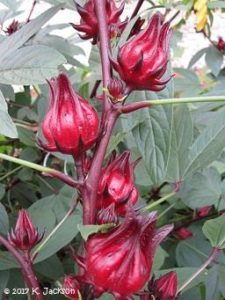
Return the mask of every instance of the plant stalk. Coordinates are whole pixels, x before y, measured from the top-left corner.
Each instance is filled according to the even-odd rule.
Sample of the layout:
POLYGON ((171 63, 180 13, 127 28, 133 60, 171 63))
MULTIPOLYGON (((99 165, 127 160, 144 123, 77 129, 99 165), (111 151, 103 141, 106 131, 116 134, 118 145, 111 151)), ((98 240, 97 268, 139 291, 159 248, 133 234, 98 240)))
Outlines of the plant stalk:
POLYGON ((162 203, 166 201, 172 197, 176 194, 176 191, 174 191, 170 193, 156 201, 150 204, 143 208, 143 211, 147 211, 152 209, 162 203))
POLYGON ((34 169, 43 173, 49 176, 58 178, 59 179, 65 183, 73 187, 78 187, 83 184, 82 183, 82 182, 74 180, 74 179, 67 175, 57 170, 39 165, 35 163, 30 162, 22 159, 18 159, 18 158, 1 153, 0 154, 0 159, 3 159, 20 165, 34 169))
POLYGON ((135 17, 138 13, 141 7, 144 2, 144 0, 138 0, 138 1, 135 8, 134 9, 134 10, 130 18, 131 19, 135 17))
MULTIPOLYGON (((83 224, 95 224, 96 202, 99 179, 100 179, 102 165, 113 128, 116 122, 118 115, 117 111, 113 107, 106 94, 104 92, 104 100, 102 116, 101 123, 101 132, 99 138, 99 144, 98 144, 94 155, 92 164, 89 173, 85 182, 85 186, 82 190, 83 206, 83 224)), ((94 0, 99 29, 100 51, 101 61, 102 67, 103 87, 107 87, 108 84, 111 78, 111 67, 109 58, 110 44, 108 33, 108 26, 107 22, 106 13, 105 1, 99 0, 94 0)))
POLYGON ((85 183, 85 186, 83 194, 83 201, 84 209, 83 220, 84 224, 94 224, 95 220, 96 206, 96 202, 98 186, 99 181, 101 173, 101 170, 104 158, 113 128, 116 122, 117 118, 117 114, 114 112, 109 114, 109 118, 106 118, 105 125, 105 129, 102 136, 101 140, 96 151, 87 179, 85 183))
POLYGON ((157 100, 149 100, 137 102, 125 105, 116 109, 118 109, 118 113, 122 114, 122 113, 126 114, 140 109, 149 107, 154 106, 164 105, 175 104, 195 103, 214 102, 212 101, 219 102, 225 102, 225 96, 206 96, 204 97, 198 97, 178 98, 165 99, 157 100))
MULTIPOLYGON (((110 69, 111 67, 109 58, 110 46, 110 45, 107 20, 106 11, 106 6, 105 1, 99 0, 95 0, 95 6, 96 14, 98 22, 99 29, 100 49, 101 61, 102 69, 103 83, 103 87, 107 88, 107 86, 111 78, 110 69)), ((103 114, 110 110, 111 104, 111 103, 105 93, 104 93, 103 114)))
POLYGON ((70 216, 74 211, 76 209, 77 203, 77 199, 74 201, 73 202, 71 207, 66 214, 62 219, 51 232, 40 244, 36 249, 32 255, 31 257, 31 261, 34 261, 38 254, 41 250, 51 238, 56 232, 70 216))
POLYGON ((202 266, 186 281, 182 284, 182 286, 178 289, 177 294, 177 295, 189 285, 197 276, 201 273, 216 259, 220 252, 220 249, 216 247, 214 248, 213 248, 212 252, 208 258, 202 266))

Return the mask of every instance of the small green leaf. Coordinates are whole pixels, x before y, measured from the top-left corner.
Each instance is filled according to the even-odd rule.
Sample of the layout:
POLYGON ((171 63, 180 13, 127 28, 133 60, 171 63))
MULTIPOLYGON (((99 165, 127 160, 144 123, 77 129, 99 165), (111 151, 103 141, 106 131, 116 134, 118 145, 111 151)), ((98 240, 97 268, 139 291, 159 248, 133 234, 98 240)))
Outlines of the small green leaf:
POLYGON ((219 217, 208 221, 204 224, 202 229, 204 234, 209 240, 212 246, 213 247, 217 247, 221 249, 224 249, 225 247, 225 215, 222 215, 219 217))

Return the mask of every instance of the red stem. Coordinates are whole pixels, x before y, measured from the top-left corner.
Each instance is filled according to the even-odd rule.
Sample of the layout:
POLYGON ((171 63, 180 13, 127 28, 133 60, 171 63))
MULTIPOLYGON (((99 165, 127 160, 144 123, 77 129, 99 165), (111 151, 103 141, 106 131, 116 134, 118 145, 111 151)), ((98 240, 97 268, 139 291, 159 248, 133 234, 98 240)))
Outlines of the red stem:
POLYGON ((0 243, 5 246, 8 250, 15 258, 18 263, 21 266, 22 270, 23 275, 24 273, 24 278, 26 282, 26 284, 30 287, 35 291, 36 291, 35 295, 35 299, 38 300, 44 300, 39 284, 37 280, 36 276, 33 271, 31 262, 26 258, 21 255, 4 237, 0 235, 0 243))
POLYGON ((224 213, 225 213, 225 209, 223 209, 218 212, 214 212, 205 216, 197 216, 189 220, 185 220, 185 222, 183 222, 183 223, 179 225, 174 227, 173 231, 170 233, 173 233, 184 227, 187 227, 196 222, 209 218, 215 217, 224 213))
MULTIPOLYGON (((103 87, 105 87, 106 88, 111 78, 111 74, 110 69, 111 67, 109 58, 110 46, 109 36, 108 31, 108 27, 106 13, 106 7, 105 0, 104 1, 100 0, 95 0, 95 6, 96 14, 98 22, 99 30, 100 48, 101 60, 103 79, 103 87)), ((106 95, 104 94, 103 114, 110 110, 111 104, 106 95)))
POLYGON ((141 102, 136 102, 122 106, 122 107, 117 108, 119 114, 123 114, 122 113, 126 114, 143 108, 150 107, 151 105, 150 101, 139 101, 141 102))
POLYGON ((27 19, 26 22, 26 23, 30 22, 30 19, 33 12, 36 4, 38 3, 36 2, 38 1, 34 0, 32 4, 32 6, 27 19))
POLYGON ((137 3, 135 8, 132 14, 130 19, 134 18, 137 14, 139 11, 141 7, 144 2, 144 0, 139 0, 138 3, 137 3))
POLYGON ((100 84, 101 84, 101 80, 96 80, 95 84, 91 92, 90 97, 90 98, 94 98, 96 96, 97 92, 98 89, 100 84))
POLYGON ((115 112, 110 112, 109 116, 106 120, 104 125, 105 125, 102 135, 100 143, 95 153, 95 155, 89 172, 88 177, 85 183, 85 187, 83 195, 83 203, 84 207, 83 220, 84 224, 94 224, 95 220, 96 207, 96 203, 98 184, 100 178, 102 165, 106 151, 114 125, 115 125, 118 116, 117 112, 113 111, 115 112))
MULTIPOLYGON (((96 149, 91 167, 85 183, 85 187, 82 189, 83 207, 83 220, 84 224, 95 224, 96 202, 98 185, 101 173, 101 170, 104 158, 113 128, 116 122, 117 118, 119 114, 113 107, 111 103, 104 93, 104 100, 100 135, 99 140, 100 141, 96 149)), ((110 62, 109 57, 110 45, 108 33, 108 26, 106 16, 106 12, 105 1, 99 0, 95 0, 95 6, 99 29, 100 51, 102 67, 103 87, 107 87, 108 84, 111 78, 110 62)))
POLYGON ((52 171, 45 174, 56 178, 69 185, 70 186, 80 189, 79 188, 82 186, 83 182, 82 180, 75 180, 71 177, 59 171, 56 170, 52 171))

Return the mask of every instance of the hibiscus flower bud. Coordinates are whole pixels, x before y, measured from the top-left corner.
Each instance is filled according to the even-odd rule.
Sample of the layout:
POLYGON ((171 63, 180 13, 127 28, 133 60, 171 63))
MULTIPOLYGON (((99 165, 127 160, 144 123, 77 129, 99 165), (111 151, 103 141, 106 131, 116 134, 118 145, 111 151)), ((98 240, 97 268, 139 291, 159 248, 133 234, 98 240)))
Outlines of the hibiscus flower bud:
MULTIPOLYGON (((92 39, 92 43, 95 44, 97 43, 99 32, 98 23, 95 9, 95 5, 94 0, 88 0, 83 7, 78 4, 76 4, 78 13, 81 15, 80 25, 72 24, 73 28, 80 32, 85 34, 79 36, 83 39, 92 39)), ((120 15, 122 14, 124 7, 124 2, 122 3, 120 7, 117 8, 114 0, 107 0, 105 1, 106 17, 108 26, 111 27, 109 34, 110 37, 114 37, 115 31, 112 35, 112 28, 117 28, 116 33, 116 35, 119 34, 124 26, 124 22, 120 22, 120 15)))
POLYGON ((128 92, 135 90, 146 90, 159 91, 165 88, 166 84, 170 79, 165 80, 161 79, 167 70, 169 41, 171 33, 170 28, 170 23, 168 22, 163 24, 163 17, 157 12, 150 20, 148 26, 137 35, 128 40, 119 50, 118 53, 117 62, 112 59, 112 63, 115 69, 119 74, 122 80, 126 83, 128 92))
POLYGON ((53 151, 57 151, 66 154, 70 154, 76 157, 93 146, 96 140, 98 135, 99 121, 97 113, 93 107, 85 100, 74 91, 67 75, 62 72, 56 79, 52 79, 49 83, 51 93, 49 109, 43 121, 41 126, 43 134, 47 142, 46 144, 39 140, 38 141, 42 148, 50 152, 53 151))
POLYGON ((63 287, 62 287, 64 292, 64 296, 70 299, 75 300, 82 300, 82 298, 79 289, 80 291, 80 284, 76 278, 77 277, 72 275, 68 275, 64 277, 63 287))
POLYGON ((175 231, 176 236, 181 240, 185 240, 193 236, 193 233, 191 231, 184 227, 181 228, 175 231))
POLYGON ((218 50, 223 51, 225 51, 225 42, 222 37, 219 37, 217 44, 217 46, 218 50))
POLYGON ((116 78, 112 78, 114 79, 111 79, 107 87, 109 95, 113 102, 116 102, 123 101, 124 97, 124 87, 123 83, 120 79, 116 78))
POLYGON ((150 286, 150 291, 152 291, 156 300, 174 300, 176 299, 177 287, 177 276, 176 272, 172 271, 162 276, 156 280, 152 283, 152 286, 150 286))
POLYGON ((98 233, 90 236, 86 244, 86 257, 85 261, 86 269, 85 277, 86 281, 90 283, 99 291, 105 292, 106 291, 116 295, 117 299, 124 299, 141 290, 148 280, 150 275, 154 256, 157 247, 173 228, 171 224, 156 230, 156 211, 144 216, 140 215, 135 215, 133 208, 130 206, 123 223, 121 225, 106 233, 98 233))
POLYGON ((210 211, 211 211, 212 207, 211 205, 209 206, 205 206, 197 209, 197 216, 200 217, 206 217, 208 216, 210 211))
POLYGON ((41 236, 38 231, 34 226, 26 210, 23 209, 19 211, 19 212, 15 228, 13 231, 13 228, 8 236, 8 238, 9 242, 15 247, 23 251, 30 251, 33 247, 37 245, 43 237, 43 233, 41 236))
POLYGON ((98 193, 98 199, 97 204, 99 210, 108 206, 113 203, 115 204, 115 209, 118 215, 123 216, 125 215, 128 206, 128 202, 133 205, 135 205, 139 197, 139 193, 133 181, 133 171, 135 163, 129 163, 130 155, 130 151, 125 151, 108 164, 105 169, 103 169, 101 177, 99 182, 98 193))
POLYGON ((115 203, 113 203, 108 206, 109 207, 103 208, 97 213, 96 219, 96 223, 100 225, 109 223, 116 224, 118 223, 118 217, 115 210, 115 203))

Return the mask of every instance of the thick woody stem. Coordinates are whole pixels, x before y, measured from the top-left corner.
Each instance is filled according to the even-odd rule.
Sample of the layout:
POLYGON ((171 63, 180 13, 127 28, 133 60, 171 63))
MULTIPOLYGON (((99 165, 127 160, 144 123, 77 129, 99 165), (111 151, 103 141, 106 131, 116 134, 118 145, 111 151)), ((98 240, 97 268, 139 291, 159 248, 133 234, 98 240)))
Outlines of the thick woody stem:
POLYGON ((15 258, 18 263, 21 267, 23 275, 27 285, 28 286, 33 289, 35 295, 35 299, 38 300, 44 300, 37 278, 33 271, 31 261, 24 257, 7 241, 4 237, 0 235, 0 244, 2 244, 15 258))

